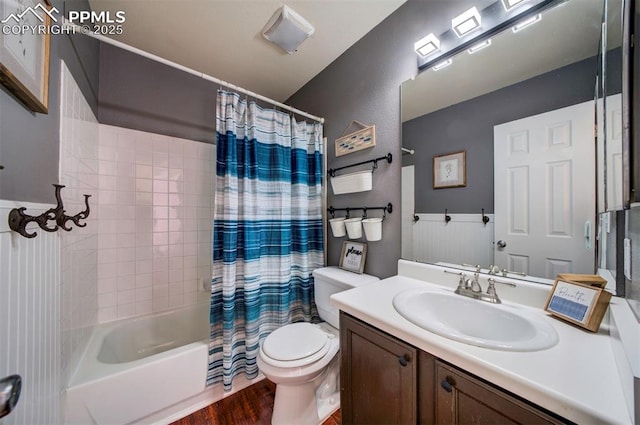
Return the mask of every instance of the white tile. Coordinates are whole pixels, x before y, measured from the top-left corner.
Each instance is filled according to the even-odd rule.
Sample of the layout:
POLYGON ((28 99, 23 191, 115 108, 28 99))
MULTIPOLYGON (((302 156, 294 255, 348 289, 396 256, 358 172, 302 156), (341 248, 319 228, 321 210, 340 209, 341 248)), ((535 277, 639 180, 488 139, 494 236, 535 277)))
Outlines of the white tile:
POLYGON ((168 232, 169 230, 169 220, 161 219, 157 219, 153 221, 153 231, 156 232, 168 232))
POLYGON ((117 249, 118 248, 137 247, 137 235, 135 234, 128 233, 125 233, 121 234, 117 234, 116 245, 117 249))
POLYGON ((166 193, 153 193, 153 205, 156 206, 168 206, 169 204, 169 195, 166 193))
POLYGON ((136 262, 134 261, 129 261, 127 262, 123 262, 117 263, 117 276, 122 276, 135 275, 135 270, 136 262))
MULTIPOLYGON (((168 263, 166 259, 167 258, 160 257, 159 258, 155 258, 152 260, 153 264, 152 265, 152 269, 154 273, 164 272, 164 273, 168 272, 168 263)), ((155 278, 154 281, 155 283, 155 278)))
MULTIPOLYGON (((113 161, 105 161, 102 160, 98 161, 98 173, 101 175, 109 175, 113 176, 117 175, 117 163, 113 161)), ((84 171, 87 172, 89 171, 84 171)))
POLYGON ((183 305, 183 294, 181 293, 182 294, 178 294, 169 297, 169 307, 178 307, 183 305))
POLYGON ((138 176, 137 175, 137 168, 136 164, 132 162, 130 163, 118 162, 117 165, 117 175, 123 177, 140 177, 138 176))
POLYGON ((135 241, 137 247, 151 247, 153 244, 153 235, 150 231, 149 233, 143 233, 141 234, 137 233, 134 235, 135 241))
POLYGON ((137 189, 136 184, 136 179, 132 177, 128 177, 118 176, 117 179, 117 190, 120 191, 134 191, 137 189))
POLYGON ((184 252, 184 245, 182 244, 176 244, 174 245, 169 245, 169 257, 181 257, 181 258, 185 255, 184 252))
POLYGON ((115 249, 103 249, 98 251, 98 263, 102 264, 107 263, 113 263, 117 261, 117 250, 115 249))
POLYGON ((153 182, 155 182, 151 179, 136 178, 136 183, 135 190, 141 192, 153 192, 153 182))
POLYGON ((185 212, 185 207, 181 206, 175 206, 175 205, 169 207, 169 218, 172 219, 181 219, 185 218, 185 217, 184 210, 185 212))
POLYGON ((153 248, 150 246, 143 246, 139 247, 136 247, 136 253, 135 255, 136 261, 143 261, 152 259, 153 253, 153 248))
POLYGON ((145 165, 149 165, 149 166, 153 165, 153 152, 150 150, 144 150, 138 149, 136 146, 135 156, 135 160, 136 164, 145 165))
POLYGON ((183 270, 184 269, 180 268, 179 269, 169 270, 168 275, 168 280, 170 285, 183 282, 184 279, 183 274, 183 270))
POLYGON ((165 271, 161 271, 157 272, 154 272, 152 275, 153 286, 155 287, 165 285, 169 284, 168 283, 168 273, 165 271))
POLYGON ((152 166, 144 165, 136 165, 136 175, 135 177, 139 179, 152 179, 153 177, 153 168, 152 166))
POLYGON ((115 278, 117 274, 116 266, 115 268, 112 264, 99 264, 98 267, 98 271, 97 276, 100 281, 100 279, 115 278))
POLYGON ((184 173, 182 168, 173 168, 173 167, 169 169, 168 175, 168 179, 175 182, 183 182, 184 180, 184 173))
POLYGON ((117 288, 119 294, 122 291, 135 289, 136 285, 136 282, 135 275, 129 275, 125 276, 121 276, 117 277, 117 288))
POLYGON ((135 205, 153 205, 153 194, 150 192, 136 192, 135 199, 136 202, 135 205))
POLYGON ((131 304, 118 305, 117 310, 117 315, 118 319, 122 319, 130 317, 135 316, 136 313, 135 308, 135 303, 131 303, 131 304))
POLYGON ((126 248, 121 248, 117 250, 117 261, 120 262, 126 262, 135 259, 136 252, 136 248, 134 247, 130 247, 126 248))
POLYGON ((167 152, 161 152, 154 149, 153 156, 153 166, 156 167, 161 167, 168 168, 169 166, 169 156, 167 152))
POLYGON ((148 274, 137 274, 136 277, 136 288, 151 287, 153 283, 152 278, 152 274, 150 273, 148 274))
POLYGON ((158 311, 169 308, 168 297, 166 297, 158 298, 154 297, 153 302, 153 309, 154 311, 158 311))
POLYGON ((117 281, 115 277, 110 277, 112 278, 99 278, 98 281, 98 294, 102 294, 114 292, 117 290, 117 281))
POLYGON ((135 211, 135 218, 138 223, 138 221, 147 220, 152 220, 153 218, 153 207, 149 206, 136 206, 135 211))
POLYGON ((116 307, 117 305, 117 295, 114 291, 109 293, 101 294, 98 299, 98 307, 102 309, 103 308, 116 307))
POLYGON ((135 289, 131 289, 133 290, 118 291, 117 296, 117 305, 120 306, 126 305, 135 302, 135 289))
POLYGON ((145 301, 152 300, 153 298, 153 290, 151 286, 147 286, 149 287, 137 288, 135 294, 136 300, 137 302, 141 301, 145 301))
POLYGON ((115 205, 116 203, 116 193, 118 193, 114 190, 99 190, 98 193, 98 204, 101 205, 115 205))
POLYGON ((116 204, 120 206, 132 206, 136 205, 136 192, 130 191, 117 191, 116 194, 116 204))
POLYGON ((134 219, 123 219, 118 221, 117 232, 118 233, 128 234, 132 234, 136 232, 136 220, 134 219))
POLYGON ((170 257, 168 262, 169 266, 169 271, 181 269, 183 269, 183 258, 185 257, 170 257))
POLYGON ((165 285, 154 285, 152 289, 152 296, 154 300, 160 298, 164 298, 168 297, 168 284, 163 284, 165 285))
POLYGON ((117 309, 115 308, 100 308, 98 314, 98 319, 100 323, 104 323, 116 320, 118 318, 117 313, 117 309))
POLYGON ((153 218, 156 219, 165 219, 169 218, 169 208, 166 206, 154 206, 153 209, 153 218))
POLYGON ((98 147, 98 158, 99 160, 110 161, 116 161, 117 157, 115 148, 108 146, 103 145, 98 147))
POLYGON ((154 166, 153 168, 152 177, 154 179, 161 179, 168 180, 168 169, 169 168, 165 167, 154 166))
POLYGON ((184 256, 183 259, 183 266, 185 269, 190 268, 197 268, 198 264, 198 259, 197 255, 194 255, 190 256, 184 256))
POLYGON ((173 220, 169 220, 169 225, 168 230, 172 232, 182 231, 183 229, 183 225, 182 220, 176 219, 171 219, 173 220))
POLYGON ((118 145, 117 152, 117 159, 119 162, 132 163, 136 163, 135 158, 136 160, 136 153, 133 147, 123 148, 119 146, 118 145))
MULTIPOLYGON (((198 279, 198 269, 194 267, 195 268, 185 268, 183 271, 183 278, 185 281, 193 281, 198 279)), ((194 289, 195 291, 195 286, 194 289)))
POLYGON ((168 146, 168 151, 170 155, 173 155, 183 157, 183 149, 184 141, 181 139, 176 138, 172 138, 169 143, 168 146))
POLYGON ((168 236, 169 234, 168 242, 170 245, 177 244, 181 244, 185 243, 185 239, 184 234, 187 232, 169 232, 168 236))
POLYGON ((169 155, 168 160, 168 167, 171 169, 181 169, 184 167, 184 163, 183 156, 181 155, 169 155))
POLYGON ((153 180, 153 192, 156 193, 168 193, 169 189, 169 182, 166 180, 153 180))
POLYGON ((142 301, 136 302, 136 315, 141 315, 148 314, 153 312, 153 302, 150 300, 146 301, 142 301))
POLYGON ((182 206, 185 205, 185 199, 183 199, 187 196, 180 193, 170 193, 168 196, 168 205, 174 207, 182 206))
POLYGON ((173 181, 169 181, 168 184, 168 189, 169 193, 184 193, 184 184, 181 182, 173 181))
POLYGON ((152 260, 139 260, 137 261, 136 262, 136 273, 137 275, 144 274, 151 274, 153 270, 152 260))
POLYGON ((112 234, 100 234, 98 240, 98 249, 102 249, 115 248, 117 247, 116 234, 114 233, 112 234))

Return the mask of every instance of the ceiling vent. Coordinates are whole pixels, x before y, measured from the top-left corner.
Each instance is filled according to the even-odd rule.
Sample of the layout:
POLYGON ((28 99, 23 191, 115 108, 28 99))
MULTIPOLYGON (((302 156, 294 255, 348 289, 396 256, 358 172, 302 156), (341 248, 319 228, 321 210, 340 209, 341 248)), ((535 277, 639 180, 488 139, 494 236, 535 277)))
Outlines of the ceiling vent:
POLYGON ((311 24, 289 7, 285 5, 273 15, 264 28, 262 34, 264 38, 275 44, 285 51, 290 54, 296 52, 297 47, 305 40, 313 34, 315 29, 311 24))

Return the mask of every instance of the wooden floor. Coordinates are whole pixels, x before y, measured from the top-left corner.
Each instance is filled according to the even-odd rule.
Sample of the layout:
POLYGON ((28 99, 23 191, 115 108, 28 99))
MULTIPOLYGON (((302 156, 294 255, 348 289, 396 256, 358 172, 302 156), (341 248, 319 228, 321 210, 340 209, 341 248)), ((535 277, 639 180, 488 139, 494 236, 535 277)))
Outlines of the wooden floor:
MULTIPOLYGON (((223 399, 190 415, 175 422, 172 425, 270 425, 276 385, 265 379, 237 393, 223 399)), ((341 425, 340 411, 338 410, 321 425, 341 425)))

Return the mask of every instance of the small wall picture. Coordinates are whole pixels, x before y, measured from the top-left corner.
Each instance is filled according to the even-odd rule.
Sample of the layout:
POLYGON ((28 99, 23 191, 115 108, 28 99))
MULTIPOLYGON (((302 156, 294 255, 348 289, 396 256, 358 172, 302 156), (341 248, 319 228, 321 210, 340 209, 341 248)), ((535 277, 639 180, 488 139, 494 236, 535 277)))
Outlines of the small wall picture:
POLYGON ((49 29, 51 21, 56 19, 54 14, 59 11, 46 0, 41 1, 29 0, 19 1, 0 2, 0 14, 3 19, 4 26, 0 39, 0 83, 6 87, 12 94, 33 112, 48 113, 49 75, 50 37, 49 29), (12 28, 20 29, 20 31, 3 31, 12 28))
POLYGON ((364 243, 345 241, 343 244, 339 266, 340 268, 360 274, 363 273, 366 257, 367 245, 364 243))
MULTIPOLYGON (((368 148, 374 147, 376 145, 375 134, 375 125, 370 126, 365 126, 365 128, 342 137, 335 140, 335 147, 336 157, 337 157, 355 152, 368 148)), ((360 125, 364 126, 363 124, 357 123, 360 125)))
POLYGON ((433 157, 433 189, 460 187, 466 187, 466 151, 457 152, 433 157))

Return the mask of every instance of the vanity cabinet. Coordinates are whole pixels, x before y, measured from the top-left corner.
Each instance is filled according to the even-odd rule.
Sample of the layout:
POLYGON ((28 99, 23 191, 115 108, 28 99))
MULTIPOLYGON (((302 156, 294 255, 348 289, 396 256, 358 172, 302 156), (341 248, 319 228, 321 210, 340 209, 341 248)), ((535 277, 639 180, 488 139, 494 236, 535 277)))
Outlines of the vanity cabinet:
POLYGON ((341 370, 341 415, 343 425, 360 424, 472 424, 476 425, 493 424, 557 424, 566 423, 536 407, 439 359, 365 323, 341 311, 340 316, 341 370))
POLYGON ((343 424, 416 424, 417 364, 417 355, 419 350, 344 313, 340 314, 341 374, 341 416, 343 424))
POLYGON ((536 408, 460 370, 438 360, 436 364, 436 383, 435 424, 473 424, 477 425, 490 424, 559 424, 564 423, 555 419, 536 408))

